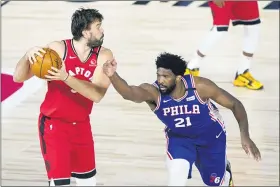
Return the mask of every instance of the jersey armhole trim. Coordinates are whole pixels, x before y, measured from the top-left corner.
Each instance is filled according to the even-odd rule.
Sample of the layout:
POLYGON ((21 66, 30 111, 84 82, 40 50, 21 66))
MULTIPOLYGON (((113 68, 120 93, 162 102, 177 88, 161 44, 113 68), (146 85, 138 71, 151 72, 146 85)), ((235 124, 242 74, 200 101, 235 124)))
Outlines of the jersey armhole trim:
POLYGON ((64 49, 64 54, 62 60, 63 58, 63 62, 66 58, 67 54, 67 45, 65 40, 62 40, 64 44, 65 50, 64 49))
POLYGON ((99 53, 101 49, 102 45, 101 47, 100 45, 95 53, 95 49, 94 52, 96 55, 96 60, 98 66, 98 61, 99 53))
MULTIPOLYGON (((151 110, 154 112, 158 110, 160 106, 161 99, 161 95, 160 93, 157 99, 157 103, 156 106, 154 110, 151 110)), ((155 83, 151 84, 156 87, 158 89, 159 89, 158 85, 155 83)))
MULTIPOLYGON (((197 89, 195 89, 194 92, 197 99, 201 104, 205 105, 207 102, 208 101, 203 101, 200 97, 197 91, 197 89)), ((191 83, 193 88, 197 88, 195 86, 195 83, 192 75, 190 75, 191 83)))
POLYGON ((97 56, 98 56, 101 49, 101 46, 99 46, 96 52, 97 56))

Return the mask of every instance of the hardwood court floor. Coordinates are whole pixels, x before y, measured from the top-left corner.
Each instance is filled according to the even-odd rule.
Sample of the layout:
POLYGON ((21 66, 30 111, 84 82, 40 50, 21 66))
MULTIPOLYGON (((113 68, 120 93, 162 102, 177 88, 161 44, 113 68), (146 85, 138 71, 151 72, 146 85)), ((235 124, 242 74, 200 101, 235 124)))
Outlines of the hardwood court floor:
MULTIPOLYGON (((119 64, 118 71, 130 84, 138 84, 144 82, 152 82, 156 79, 154 60, 159 53, 165 51, 176 53, 182 55, 188 59, 211 26, 211 14, 209 9, 191 6, 187 8, 159 5, 155 2, 145 6, 132 6, 130 2, 95 2, 91 3, 47 2, 26 2, 14 1, 2 7, 2 71, 9 69, 14 69, 18 60, 25 52, 29 48, 36 45, 44 45, 50 41, 63 39, 71 37, 70 28, 70 19, 74 10, 81 6, 98 8, 104 15, 105 46, 111 48, 119 64)), ((228 137, 228 156, 231 161, 236 185, 278 185, 279 179, 279 44, 279 19, 278 11, 262 11, 261 15, 263 20, 260 45, 257 51, 252 67, 253 74, 264 83, 265 87, 264 91, 251 91, 241 88, 234 88, 231 83, 238 64, 238 58, 242 45, 242 27, 231 28, 228 34, 203 62, 201 75, 209 78, 241 100, 247 109, 250 125, 251 136, 262 152, 263 160, 259 163, 248 157, 241 148, 238 125, 230 111, 220 108, 227 125, 228 137)), ((95 105, 91 116, 93 132, 95 137, 98 177, 98 185, 165 185, 167 181, 167 174, 165 168, 165 138, 163 132, 163 126, 149 110, 145 104, 136 104, 123 100, 111 86, 103 101, 99 104, 95 105)), ((23 185, 27 186, 46 185, 45 170, 39 149, 39 143, 37 133, 37 119, 39 112, 39 107, 44 97, 46 88, 44 82, 34 78, 25 91, 17 95, 26 97, 20 101, 16 102, 19 97, 4 101, 2 111, 2 185, 23 185)), ((201 185, 200 176, 195 168, 191 185, 201 185)))

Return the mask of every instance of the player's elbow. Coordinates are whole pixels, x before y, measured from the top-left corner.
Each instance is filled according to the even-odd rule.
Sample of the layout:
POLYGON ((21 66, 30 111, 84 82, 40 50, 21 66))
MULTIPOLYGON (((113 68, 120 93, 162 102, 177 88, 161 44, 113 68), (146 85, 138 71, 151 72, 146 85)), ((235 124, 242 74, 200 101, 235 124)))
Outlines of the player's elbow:
POLYGON ((119 93, 122 97, 124 100, 134 101, 134 93, 132 87, 128 87, 130 88, 125 90, 119 91, 119 93))
POLYGON ((13 81, 17 83, 21 83, 25 81, 25 79, 21 76, 20 76, 15 72, 13 76, 13 81))
POLYGON ((24 81, 15 76, 13 76, 13 81, 17 83, 22 83, 24 81))
POLYGON ((103 98, 104 98, 106 91, 103 92, 98 94, 92 94, 92 97, 90 99, 96 103, 100 103, 103 98))
POLYGON ((17 69, 18 68, 16 68, 13 74, 13 81, 17 83, 19 83, 23 82, 23 80, 21 76, 20 77, 17 69))
POLYGON ((123 94, 121 95, 124 100, 126 100, 133 101, 133 100, 129 94, 123 94))
POLYGON ((104 93, 99 94, 97 97, 95 102, 98 103, 102 101, 105 96, 106 92, 102 92, 104 93))
POLYGON ((96 103, 101 103, 99 102, 103 99, 99 98, 96 98, 92 100, 96 103))
POLYGON ((95 103, 99 103, 102 99, 100 96, 94 95, 92 95, 88 97, 87 98, 95 103))
POLYGON ((237 99, 233 102, 233 103, 231 107, 231 109, 234 113, 236 110, 244 110, 244 106, 243 106, 242 102, 237 99))
POLYGON ((124 100, 131 100, 131 99, 128 94, 123 94, 121 95, 124 100))
POLYGON ((134 95, 122 95, 123 99, 126 100, 131 101, 135 103, 141 103, 144 101, 140 100, 138 99, 140 98, 136 98, 132 96, 134 95))
POLYGON ((26 81, 32 77, 27 76, 29 77, 27 77, 13 76, 13 81, 17 83, 24 83, 22 82, 26 81))
POLYGON ((29 72, 26 74, 22 73, 20 70, 16 69, 13 75, 13 81, 17 83, 21 83, 29 79, 33 76, 33 74, 29 72))
POLYGON ((138 91, 137 87, 133 86, 130 86, 129 89, 126 90, 121 93, 120 93, 123 98, 123 99, 137 103, 139 103, 143 102, 142 99, 139 94, 138 91))

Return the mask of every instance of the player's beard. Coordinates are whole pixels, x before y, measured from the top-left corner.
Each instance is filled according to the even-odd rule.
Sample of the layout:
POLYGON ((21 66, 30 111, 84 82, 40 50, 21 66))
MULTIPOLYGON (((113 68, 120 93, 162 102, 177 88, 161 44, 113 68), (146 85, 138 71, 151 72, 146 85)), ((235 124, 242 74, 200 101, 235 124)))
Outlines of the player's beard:
POLYGON ((89 40, 87 44, 88 46, 92 48, 95 47, 101 46, 103 44, 104 34, 103 34, 100 39, 96 39, 95 37, 91 36, 92 39, 89 40))
POLYGON ((169 87, 164 91, 160 90, 161 94, 166 95, 167 95, 171 94, 174 90, 176 86, 176 85, 175 81, 174 84, 169 87))

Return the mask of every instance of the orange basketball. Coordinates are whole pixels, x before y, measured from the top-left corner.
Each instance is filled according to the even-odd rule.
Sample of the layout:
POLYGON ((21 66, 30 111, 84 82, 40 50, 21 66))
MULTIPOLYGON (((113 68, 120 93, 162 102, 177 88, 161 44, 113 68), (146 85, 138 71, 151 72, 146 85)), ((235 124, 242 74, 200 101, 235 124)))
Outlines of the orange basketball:
POLYGON ((36 76, 42 79, 46 79, 45 75, 49 75, 48 70, 52 70, 51 69, 52 66, 58 69, 60 69, 62 66, 62 61, 57 52, 49 48, 43 48, 46 53, 43 53, 39 52, 44 56, 42 57, 41 57, 37 55, 35 57, 37 61, 33 64, 31 64, 31 70, 35 76, 36 76))

